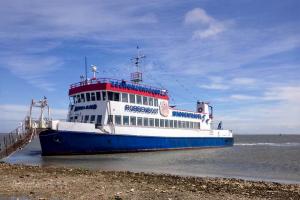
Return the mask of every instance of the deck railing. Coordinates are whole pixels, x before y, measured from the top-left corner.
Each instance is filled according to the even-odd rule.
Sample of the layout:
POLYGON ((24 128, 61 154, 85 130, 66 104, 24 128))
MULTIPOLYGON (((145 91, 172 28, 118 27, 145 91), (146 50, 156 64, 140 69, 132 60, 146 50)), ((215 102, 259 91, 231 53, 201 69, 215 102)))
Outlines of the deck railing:
POLYGON ((136 85, 147 88, 154 90, 166 91, 165 89, 151 86, 143 84, 139 84, 124 80, 115 79, 111 78, 97 78, 95 79, 86 80, 79 82, 75 83, 70 85, 70 89, 72 89, 81 86, 95 84, 103 83, 120 82, 124 82, 128 84, 128 83, 136 85))

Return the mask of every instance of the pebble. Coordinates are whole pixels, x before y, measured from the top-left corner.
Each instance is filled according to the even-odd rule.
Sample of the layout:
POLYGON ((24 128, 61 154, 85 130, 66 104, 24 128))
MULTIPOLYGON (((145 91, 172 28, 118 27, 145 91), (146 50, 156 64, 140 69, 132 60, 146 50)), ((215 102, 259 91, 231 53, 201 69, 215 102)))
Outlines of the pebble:
POLYGON ((202 185, 201 188, 206 189, 208 187, 206 185, 202 185))

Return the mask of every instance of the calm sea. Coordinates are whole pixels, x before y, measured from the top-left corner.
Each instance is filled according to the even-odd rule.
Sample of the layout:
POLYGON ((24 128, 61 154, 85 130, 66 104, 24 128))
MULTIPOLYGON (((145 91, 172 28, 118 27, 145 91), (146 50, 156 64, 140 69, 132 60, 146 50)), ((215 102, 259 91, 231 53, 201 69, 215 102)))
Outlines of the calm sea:
POLYGON ((42 157, 38 138, 22 150, 3 160, 9 163, 21 163, 29 165, 77 167, 93 169, 110 170, 126 170, 136 172, 146 172, 165 173, 181 175, 208 177, 224 177, 241 178, 251 180, 262 180, 289 183, 300 183, 300 135, 235 135, 235 146, 226 148, 191 150, 164 151, 154 152, 132 153, 113 154, 74 156, 64 156, 42 157))

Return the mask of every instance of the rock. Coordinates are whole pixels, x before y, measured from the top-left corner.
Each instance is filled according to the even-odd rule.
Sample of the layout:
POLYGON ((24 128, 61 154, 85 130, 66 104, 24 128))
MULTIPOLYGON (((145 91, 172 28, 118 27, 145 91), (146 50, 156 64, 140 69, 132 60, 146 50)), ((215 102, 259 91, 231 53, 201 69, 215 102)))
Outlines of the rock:
POLYGON ((203 189, 207 189, 207 186, 206 185, 202 185, 201 188, 203 189))
POLYGON ((122 200, 122 198, 120 196, 116 195, 115 196, 115 200, 122 200))
POLYGON ((134 192, 135 191, 133 187, 130 191, 130 192, 134 192))

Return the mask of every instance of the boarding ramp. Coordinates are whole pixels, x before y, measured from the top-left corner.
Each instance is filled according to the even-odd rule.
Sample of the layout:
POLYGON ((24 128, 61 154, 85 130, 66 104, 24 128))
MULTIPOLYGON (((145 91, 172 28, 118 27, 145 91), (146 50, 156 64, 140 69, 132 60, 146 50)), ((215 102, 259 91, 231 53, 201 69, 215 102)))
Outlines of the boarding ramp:
POLYGON ((20 122, 19 126, 8 134, 3 134, 5 135, 0 138, 0 159, 2 159, 9 156, 15 152, 23 148, 32 141, 32 139, 36 136, 41 132, 49 127, 50 119, 50 111, 47 100, 44 96, 44 99, 37 101, 32 100, 29 111, 29 113, 25 118, 23 122, 20 122), (34 108, 39 108, 39 112, 40 112, 39 116, 36 120, 33 116, 33 109, 36 109, 34 108), (47 110, 47 118, 44 117, 44 112, 46 108, 47 110))

